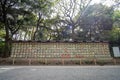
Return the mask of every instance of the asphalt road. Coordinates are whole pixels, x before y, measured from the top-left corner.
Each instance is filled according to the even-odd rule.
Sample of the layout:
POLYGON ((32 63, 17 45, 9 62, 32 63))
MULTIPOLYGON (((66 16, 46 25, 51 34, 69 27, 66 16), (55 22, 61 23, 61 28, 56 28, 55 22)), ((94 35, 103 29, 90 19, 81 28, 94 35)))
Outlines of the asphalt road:
POLYGON ((120 66, 0 66, 0 80, 120 80, 120 66))

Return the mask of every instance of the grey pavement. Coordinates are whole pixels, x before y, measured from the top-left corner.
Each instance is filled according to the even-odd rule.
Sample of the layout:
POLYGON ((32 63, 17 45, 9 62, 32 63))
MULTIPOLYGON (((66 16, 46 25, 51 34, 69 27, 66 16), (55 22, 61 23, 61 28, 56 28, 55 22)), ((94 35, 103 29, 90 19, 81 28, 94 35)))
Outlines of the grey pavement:
POLYGON ((120 80, 120 66, 0 66, 0 80, 120 80))

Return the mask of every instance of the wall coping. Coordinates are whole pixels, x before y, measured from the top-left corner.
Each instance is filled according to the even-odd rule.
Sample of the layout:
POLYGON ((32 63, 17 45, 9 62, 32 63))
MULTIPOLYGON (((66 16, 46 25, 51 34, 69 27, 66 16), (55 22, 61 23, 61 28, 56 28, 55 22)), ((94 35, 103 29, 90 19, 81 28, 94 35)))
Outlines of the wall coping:
POLYGON ((21 40, 17 41, 13 40, 12 43, 21 43, 19 42, 26 43, 93 43, 91 42, 98 43, 110 43, 107 41, 30 41, 32 40, 28 41, 23 41, 21 40))

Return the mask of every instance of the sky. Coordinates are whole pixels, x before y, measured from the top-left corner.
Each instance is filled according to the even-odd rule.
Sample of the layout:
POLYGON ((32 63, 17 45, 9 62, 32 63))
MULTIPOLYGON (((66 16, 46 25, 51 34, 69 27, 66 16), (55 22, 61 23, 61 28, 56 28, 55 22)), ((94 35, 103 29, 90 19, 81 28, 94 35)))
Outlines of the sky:
POLYGON ((96 3, 100 3, 100 0, 93 0, 92 3, 92 4, 96 3))
POLYGON ((103 3, 105 5, 110 6, 114 4, 115 3, 111 0, 92 0, 91 4, 99 3, 103 3))
MULTIPOLYGON (((104 5, 108 6, 109 7, 114 4, 113 0, 91 0, 93 1, 89 4, 92 5, 102 3, 104 5)), ((71 0, 62 0, 60 1, 64 3, 65 4, 69 4, 67 3, 71 0)), ((60 5, 57 5, 56 9, 55 7, 55 12, 59 11, 58 10, 58 8, 60 8, 62 10, 65 10, 61 8, 63 7, 58 7, 60 5)), ((53 18, 55 14, 56 16, 56 13, 52 15, 53 18)), ((63 13, 59 12, 57 13, 61 14, 63 13)), ((73 12, 76 13, 78 12, 73 12)), ((73 0, 73 1, 74 1, 75 0, 73 0)), ((78 1, 79 1, 80 0, 78 0, 78 1)), ((77 5, 76 4, 76 6, 77 6, 77 5)), ((65 11, 63 11, 63 12, 64 12, 65 11)), ((75 15, 76 15, 76 14, 75 13, 75 15)), ((63 16, 64 16, 64 15, 63 14, 63 16)))

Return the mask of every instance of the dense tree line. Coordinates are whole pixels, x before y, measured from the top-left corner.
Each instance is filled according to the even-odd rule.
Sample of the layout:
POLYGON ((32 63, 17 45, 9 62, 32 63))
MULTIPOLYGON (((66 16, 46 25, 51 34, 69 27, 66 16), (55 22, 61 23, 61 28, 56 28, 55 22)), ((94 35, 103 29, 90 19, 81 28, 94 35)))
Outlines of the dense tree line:
POLYGON ((120 42, 120 4, 119 0, 111 0, 115 3, 108 6, 105 3, 106 0, 101 0, 104 1, 98 4, 92 4, 92 0, 1 0, 0 3, 0 39, 1 41, 5 41, 5 48, 4 46, 5 53, 3 56, 5 57, 10 55, 11 41, 14 40, 29 40, 40 41, 38 40, 45 41, 49 40, 52 41, 52 40, 59 41, 71 41, 78 40, 76 41, 85 40, 107 40, 112 42, 116 42, 118 45, 120 42))

